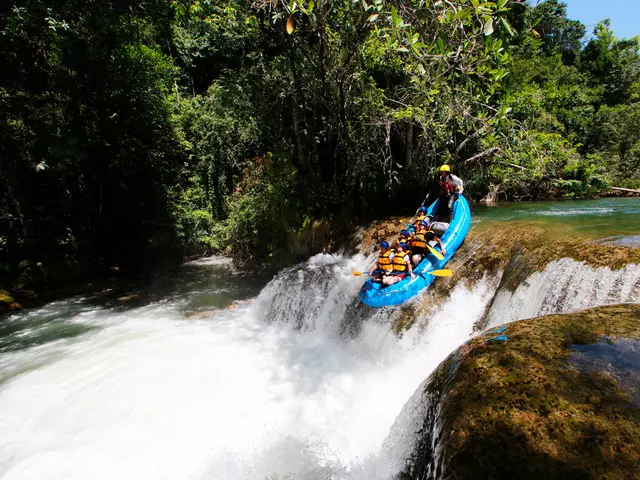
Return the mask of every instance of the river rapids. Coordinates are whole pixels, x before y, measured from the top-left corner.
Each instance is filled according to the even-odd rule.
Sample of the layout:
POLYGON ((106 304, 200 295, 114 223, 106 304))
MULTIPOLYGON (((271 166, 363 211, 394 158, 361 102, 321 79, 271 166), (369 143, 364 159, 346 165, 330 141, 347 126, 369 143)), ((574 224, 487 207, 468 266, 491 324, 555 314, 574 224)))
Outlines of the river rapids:
POLYGON ((500 316, 512 321, 543 311, 547 313, 590 306, 597 297, 599 304, 633 301, 640 287, 640 267, 629 265, 606 283, 598 283, 591 267, 576 263, 554 264, 515 292, 498 291, 498 279, 486 277, 469 288, 462 279, 429 319, 419 319, 418 325, 398 336, 388 326, 399 310, 359 308, 356 296, 363 280, 349 274, 370 264, 372 258, 321 254, 298 266, 281 271, 263 287, 239 288, 245 282, 231 266, 213 259, 186 264, 166 282, 188 286, 166 290, 144 302, 127 306, 78 297, 15 315, 4 322, 13 327, 0 349, 0 479, 84 479, 389 479, 402 470, 414 444, 421 405, 408 403, 415 391, 446 356, 478 332, 476 326, 483 318, 496 325, 500 316), (555 296, 540 286, 576 277, 583 278, 583 288, 555 296), (537 310, 522 307, 525 298, 533 299, 537 310))

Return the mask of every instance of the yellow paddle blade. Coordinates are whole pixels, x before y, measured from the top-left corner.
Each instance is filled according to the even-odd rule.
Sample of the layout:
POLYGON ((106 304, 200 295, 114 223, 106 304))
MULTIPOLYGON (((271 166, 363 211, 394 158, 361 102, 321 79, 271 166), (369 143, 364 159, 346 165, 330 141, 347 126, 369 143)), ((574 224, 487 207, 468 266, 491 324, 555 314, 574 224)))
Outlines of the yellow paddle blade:
POLYGON ((350 273, 354 276, 358 276, 369 275, 369 274, 365 272, 355 271, 354 271, 350 273))
POLYGON ((437 270, 425 272, 431 275, 442 277, 450 277, 454 274, 451 270, 447 269, 443 269, 441 270, 437 270))
POLYGON ((440 253, 431 247, 432 246, 427 245, 428 250, 439 260, 443 260, 444 258, 444 256, 440 253))

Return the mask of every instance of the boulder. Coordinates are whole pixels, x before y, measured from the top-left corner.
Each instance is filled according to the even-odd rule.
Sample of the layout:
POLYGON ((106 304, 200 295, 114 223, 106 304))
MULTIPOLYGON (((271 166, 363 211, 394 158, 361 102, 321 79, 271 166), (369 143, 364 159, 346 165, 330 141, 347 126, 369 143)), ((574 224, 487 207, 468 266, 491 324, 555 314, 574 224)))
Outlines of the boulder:
POLYGON ((599 479, 637 479, 640 463, 640 305, 621 304, 560 315, 551 315, 512 323, 474 338, 449 356, 438 368, 420 394, 426 414, 416 429, 419 434, 405 471, 399 478, 440 479, 599 479))

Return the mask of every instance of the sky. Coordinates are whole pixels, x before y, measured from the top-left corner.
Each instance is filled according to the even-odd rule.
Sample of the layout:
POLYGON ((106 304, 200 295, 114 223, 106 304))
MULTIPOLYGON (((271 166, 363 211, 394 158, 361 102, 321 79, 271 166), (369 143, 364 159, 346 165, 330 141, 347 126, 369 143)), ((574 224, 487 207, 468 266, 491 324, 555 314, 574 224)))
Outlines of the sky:
POLYGON ((567 12, 570 19, 579 20, 587 27, 587 35, 590 36, 593 31, 593 27, 600 21, 606 18, 610 18, 613 31, 616 37, 621 38, 629 38, 640 34, 640 0, 563 0, 568 6, 567 12))

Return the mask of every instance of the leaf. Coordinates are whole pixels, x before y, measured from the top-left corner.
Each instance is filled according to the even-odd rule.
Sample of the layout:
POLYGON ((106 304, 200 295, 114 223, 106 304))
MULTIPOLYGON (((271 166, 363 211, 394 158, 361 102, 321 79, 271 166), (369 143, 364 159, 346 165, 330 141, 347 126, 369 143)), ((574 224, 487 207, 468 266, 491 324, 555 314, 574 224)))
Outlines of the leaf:
POLYGON ((489 17, 489 19, 485 22, 484 27, 484 35, 486 35, 487 36, 492 34, 494 30, 493 22, 493 18, 489 17))
POLYGON ((379 15, 377 14, 372 14, 368 19, 368 21, 372 23, 377 21, 376 20, 378 19, 379 15))
POLYGON ((397 10, 394 5, 391 10, 392 18, 393 25, 396 27, 400 25, 400 20, 397 10))
POLYGON ((514 36, 514 32, 507 20, 501 17, 500 19, 502 24, 505 28, 509 34, 510 36, 514 36))
POLYGON ((535 29, 531 29, 532 32, 538 37, 540 37, 540 35, 535 29))
POLYGON ((399 52, 407 53, 410 51, 405 47, 398 47, 397 50, 399 52))
POLYGON ((311 13, 315 5, 314 0, 311 0, 308 5, 306 11, 307 9, 307 13, 311 13))
POLYGON ((289 35, 292 34, 295 29, 295 23, 294 25, 293 15, 290 15, 287 21, 286 28, 286 30, 289 35))

